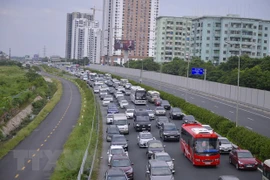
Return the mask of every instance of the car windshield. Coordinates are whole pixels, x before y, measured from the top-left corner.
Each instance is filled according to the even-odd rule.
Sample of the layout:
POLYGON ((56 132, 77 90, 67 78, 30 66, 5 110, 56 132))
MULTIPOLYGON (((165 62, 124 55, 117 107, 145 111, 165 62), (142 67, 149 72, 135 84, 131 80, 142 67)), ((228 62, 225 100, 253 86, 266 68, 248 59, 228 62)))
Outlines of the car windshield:
POLYGON ((113 118, 113 114, 109 114, 108 113, 107 118, 113 118))
POLYGON ((127 124, 127 120, 117 120, 113 122, 115 123, 113 124, 120 125, 126 125, 127 124))
POLYGON ((169 167, 152 167, 151 172, 152 175, 155 176, 166 176, 171 175, 171 171, 169 167))
POLYGON ((112 160, 111 166, 112 165, 114 167, 125 167, 130 166, 130 161, 127 159, 116 159, 112 160))
POLYGON ((152 139, 153 138, 152 134, 148 133, 150 134, 141 134, 141 139, 152 139))
POLYGON ((220 150, 217 149, 218 146, 218 142, 217 138, 200 138, 195 140, 195 151, 198 153, 216 153, 220 150))
POLYGON ((107 180, 127 180, 125 176, 126 175, 111 175, 113 176, 109 176, 108 175, 107 180))
POLYGON ((219 139, 220 143, 223 144, 231 144, 229 140, 227 139, 219 139))
POLYGON ((135 119, 138 121, 149 121, 149 116, 139 116, 135 119))
POLYGON ((136 116, 148 116, 149 115, 148 112, 143 111, 141 112, 136 112, 136 116))
POLYGON ((159 122, 166 123, 164 122, 169 122, 168 119, 159 119, 159 122))
POLYGON ((119 149, 121 148, 117 149, 111 149, 111 153, 112 155, 116 155, 123 154, 123 149, 119 149))
POLYGON ((164 130, 171 131, 177 130, 177 127, 174 125, 165 125, 164 128, 164 130))
POLYGON ((104 98, 103 102, 104 101, 110 101, 112 99, 110 98, 104 98))
POLYGON ((119 134, 119 130, 116 128, 110 128, 108 131, 108 133, 115 134, 119 134))
POLYGON ((171 157, 168 155, 159 155, 155 157, 157 158, 156 159, 164 161, 172 161, 171 157))
POLYGON ((121 102, 122 104, 126 104, 129 103, 125 100, 122 100, 121 102))
POLYGON ((154 148, 162 148, 163 147, 162 143, 156 142, 155 143, 151 143, 150 142, 149 147, 154 148))
POLYGON ((120 142, 121 141, 126 141, 125 137, 121 136, 116 136, 118 137, 113 137, 113 140, 112 141, 120 142))
POLYGON ((238 158, 253 158, 252 154, 249 152, 238 152, 238 158))
POLYGON ((128 108, 127 113, 133 113, 135 111, 131 109, 129 109, 128 108))
POLYGON ((173 111, 175 113, 181 112, 181 110, 177 108, 174 108, 173 111))
POLYGON ((165 109, 161 107, 157 107, 156 110, 163 110, 165 109))

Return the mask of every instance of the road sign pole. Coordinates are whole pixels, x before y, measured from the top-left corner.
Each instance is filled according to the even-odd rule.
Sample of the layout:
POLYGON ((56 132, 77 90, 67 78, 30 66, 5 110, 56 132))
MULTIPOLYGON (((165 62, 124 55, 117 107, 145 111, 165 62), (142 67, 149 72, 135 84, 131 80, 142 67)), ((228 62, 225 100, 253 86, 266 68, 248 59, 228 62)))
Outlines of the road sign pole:
POLYGON ((207 70, 208 69, 204 69, 204 80, 206 80, 207 70))

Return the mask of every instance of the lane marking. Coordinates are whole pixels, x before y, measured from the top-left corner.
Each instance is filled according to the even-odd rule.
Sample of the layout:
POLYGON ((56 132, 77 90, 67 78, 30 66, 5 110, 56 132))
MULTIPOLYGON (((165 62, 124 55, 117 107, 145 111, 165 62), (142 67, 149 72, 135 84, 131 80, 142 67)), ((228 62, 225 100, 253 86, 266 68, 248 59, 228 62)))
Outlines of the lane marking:
POLYGON ((47 139, 45 139, 44 142, 47 142, 47 139))
POLYGON ((42 147, 44 144, 39 145, 42 147))
POLYGON ((19 176, 19 174, 16 174, 15 178, 18 178, 19 176))
POLYGON ((215 105, 214 107, 217 108, 219 107, 215 105))
POLYGON ((251 118, 246 118, 252 121, 255 121, 251 118))
POLYGON ((23 166, 21 170, 24 170, 25 168, 25 166, 23 166))
POLYGON ((31 161, 32 160, 28 160, 27 163, 30 163, 31 161))
POLYGON ((38 148, 37 151, 40 151, 40 148, 38 148))
POLYGON ((231 113, 235 113, 233 111, 229 111, 231 113))
POLYGON ((52 130, 55 131, 55 128, 52 130))
POLYGON ((258 168, 257 169, 261 172, 263 172, 262 169, 258 168))
POLYGON ((54 132, 50 132, 51 136, 53 133, 54 132))
POLYGON ((35 157, 36 155, 37 154, 33 154, 32 157, 35 157))
POLYGON ((48 135, 47 138, 50 138, 50 135, 48 135))
POLYGON ((244 126, 248 129, 251 130, 252 130, 254 129, 248 126, 244 126))

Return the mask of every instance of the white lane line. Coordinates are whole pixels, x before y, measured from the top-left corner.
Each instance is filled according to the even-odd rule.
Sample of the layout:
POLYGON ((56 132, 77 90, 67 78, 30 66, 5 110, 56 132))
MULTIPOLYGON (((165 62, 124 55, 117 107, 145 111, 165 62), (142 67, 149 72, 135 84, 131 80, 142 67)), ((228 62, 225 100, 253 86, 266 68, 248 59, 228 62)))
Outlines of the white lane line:
POLYGON ((261 172, 263 172, 262 169, 258 168, 257 169, 261 172))
POLYGON ((233 111, 229 111, 231 113, 235 113, 233 111))
POLYGON ((254 121, 252 118, 248 118, 249 120, 254 121))
POLYGON ((217 108, 219 107, 215 105, 214 107, 217 108))
POLYGON ((251 130, 252 130, 254 129, 248 126, 244 126, 248 129, 251 130))

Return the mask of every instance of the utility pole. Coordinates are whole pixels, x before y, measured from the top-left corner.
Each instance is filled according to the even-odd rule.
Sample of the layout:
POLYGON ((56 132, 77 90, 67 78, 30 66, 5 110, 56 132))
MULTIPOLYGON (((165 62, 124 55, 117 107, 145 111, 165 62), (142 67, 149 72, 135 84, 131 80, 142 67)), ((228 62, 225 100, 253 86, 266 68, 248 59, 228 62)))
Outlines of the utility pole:
POLYGON ((9 48, 9 60, 11 60, 11 48, 9 48))
POLYGON ((207 69, 204 69, 204 79, 206 82, 207 69))
POLYGON ((44 44, 43 53, 43 57, 46 58, 46 46, 44 44))
POLYGON ((185 100, 187 103, 187 96, 188 92, 187 94, 188 88, 188 83, 189 77, 189 73, 190 59, 188 54, 188 60, 187 58, 188 62, 187 69, 187 73, 186 86, 185 100))

